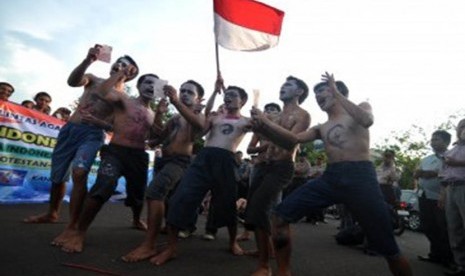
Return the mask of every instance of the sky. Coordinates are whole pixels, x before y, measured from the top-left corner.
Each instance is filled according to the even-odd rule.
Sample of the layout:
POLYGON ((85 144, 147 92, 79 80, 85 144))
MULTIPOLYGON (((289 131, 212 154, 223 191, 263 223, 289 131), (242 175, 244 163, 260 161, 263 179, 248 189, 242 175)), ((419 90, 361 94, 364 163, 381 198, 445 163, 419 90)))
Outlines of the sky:
MULTIPOLYGON (((264 0, 260 1, 285 11, 280 41, 277 47, 261 52, 237 52, 219 48, 220 67, 226 85, 238 85, 249 91, 250 99, 242 111, 248 116, 252 101, 252 89, 260 89, 260 107, 270 102, 279 102, 279 90, 286 77, 290 75, 303 79, 311 89, 325 71, 334 73, 336 79, 344 81, 350 90, 349 98, 356 103, 367 100, 372 106, 376 123, 371 127, 372 146, 380 143, 392 133, 410 129, 414 123, 429 131, 464 108, 465 74, 465 2, 458 0, 397 0, 383 1, 361 0, 334 0, 320 1, 298 0, 264 0)), ((177 88, 188 79, 196 80, 204 86, 207 97, 212 93, 216 74, 213 26, 213 1, 207 0, 138 0, 130 1, 16 0, 0 2, 0 81, 12 82, 16 91, 10 99, 17 102, 32 98, 38 91, 46 91, 53 96, 52 111, 61 106, 68 106, 82 94, 82 88, 70 88, 66 82, 68 75, 85 57, 89 48, 96 44, 106 44, 113 47, 113 60, 126 53, 136 60, 142 73, 155 73, 177 88)), ((302 105, 311 115, 312 125, 324 122, 327 118, 317 105, 312 92, 302 105)), ((97 61, 86 71, 102 77, 108 76, 110 64, 97 61)), ((127 84, 135 90, 135 80, 127 84)), ((247 137, 241 148, 248 143, 247 137)))

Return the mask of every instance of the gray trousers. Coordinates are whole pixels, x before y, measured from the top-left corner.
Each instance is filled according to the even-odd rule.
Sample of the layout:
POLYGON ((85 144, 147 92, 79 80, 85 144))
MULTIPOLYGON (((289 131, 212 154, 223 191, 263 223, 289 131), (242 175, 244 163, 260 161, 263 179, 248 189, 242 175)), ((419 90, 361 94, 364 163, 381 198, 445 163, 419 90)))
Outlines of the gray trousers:
POLYGON ((465 185, 453 186, 449 185, 446 190, 447 191, 445 208, 448 227, 450 245, 453 253, 456 264, 462 268, 465 268, 465 185))

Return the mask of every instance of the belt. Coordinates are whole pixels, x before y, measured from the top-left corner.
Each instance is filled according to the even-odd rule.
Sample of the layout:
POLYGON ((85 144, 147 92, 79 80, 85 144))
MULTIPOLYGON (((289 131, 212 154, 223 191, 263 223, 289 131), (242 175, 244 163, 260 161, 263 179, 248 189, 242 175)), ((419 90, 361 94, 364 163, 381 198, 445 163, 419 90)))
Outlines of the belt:
POLYGON ((441 184, 445 186, 460 186, 465 185, 465 180, 452 180, 450 181, 442 181, 441 184))

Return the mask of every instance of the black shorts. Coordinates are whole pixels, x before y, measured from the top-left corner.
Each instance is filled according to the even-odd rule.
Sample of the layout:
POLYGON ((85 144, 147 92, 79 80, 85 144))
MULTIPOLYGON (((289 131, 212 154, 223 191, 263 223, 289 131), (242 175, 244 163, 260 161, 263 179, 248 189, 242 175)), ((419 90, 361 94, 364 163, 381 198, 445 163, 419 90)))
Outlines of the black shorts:
POLYGON ((257 227, 264 230, 269 233, 271 232, 271 227, 270 220, 272 208, 276 206, 280 194, 284 187, 291 182, 294 172, 294 163, 291 161, 273 161, 269 163, 263 163, 257 166, 252 181, 248 196, 247 206, 245 214, 245 225, 248 230, 253 230, 257 227))
POLYGON ((211 147, 205 147, 199 152, 194 160, 187 170, 176 190, 169 203, 170 206, 167 219, 168 223, 180 229, 187 229, 194 224, 197 217, 197 210, 208 191, 211 190, 212 194, 211 204, 215 206, 214 213, 211 217, 213 221, 211 222, 215 227, 231 226, 237 223, 236 210, 237 184, 236 174, 237 166, 232 152, 221 148, 211 147))
POLYGON ((126 180, 126 190, 127 196, 125 202, 126 206, 138 206, 143 205, 145 191, 147 183, 148 159, 148 155, 144 150, 111 144, 102 146, 100 153, 101 155, 101 162, 99 167, 95 185, 90 190, 89 195, 94 198, 97 198, 105 202, 112 196, 117 186, 117 182, 120 177, 124 176, 126 180))
POLYGON ((146 191, 146 198, 152 200, 165 200, 167 196, 176 186, 180 181, 184 174, 187 168, 190 163, 190 156, 182 155, 175 156, 171 156, 163 157, 159 160, 157 160, 155 169, 154 176, 148 187, 146 191))

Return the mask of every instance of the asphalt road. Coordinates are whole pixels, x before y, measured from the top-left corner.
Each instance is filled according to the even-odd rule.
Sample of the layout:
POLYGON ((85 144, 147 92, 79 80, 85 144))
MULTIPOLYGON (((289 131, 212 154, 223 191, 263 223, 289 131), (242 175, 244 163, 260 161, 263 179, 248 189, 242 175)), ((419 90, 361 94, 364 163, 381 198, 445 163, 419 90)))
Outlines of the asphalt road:
MULTIPOLYGON (((89 230, 84 252, 76 254, 68 254, 50 245, 50 241, 63 230, 67 219, 68 205, 63 206, 61 222, 54 224, 25 224, 20 221, 25 217, 46 210, 47 204, 0 205, 1 232, 0 241, 0 275, 11 276, 25 275, 29 276, 42 275, 46 276, 81 275, 105 275, 88 269, 98 269, 111 275, 220 275, 224 276, 235 275, 249 275, 256 268, 256 259, 244 256, 239 257, 233 256, 227 251, 227 229, 220 229, 217 240, 213 241, 205 241, 201 239, 205 217, 201 216, 197 225, 199 229, 194 236, 180 242, 180 254, 178 258, 160 267, 153 266, 148 261, 132 264, 123 263, 119 257, 128 252, 142 240, 144 233, 130 228, 131 211, 120 203, 107 203, 99 214, 89 230)), ((293 275, 327 275, 331 276, 372 275, 391 275, 383 258, 365 255, 360 248, 350 248, 337 245, 333 237, 336 232, 337 221, 328 219, 329 223, 316 226, 302 222, 294 226, 294 249, 292 259, 293 275)), ((426 276, 442 275, 443 268, 437 265, 421 262, 416 259, 416 255, 428 253, 428 244, 426 238, 420 233, 407 231, 397 239, 405 255, 410 259, 415 275, 426 276)), ((254 249, 254 241, 241 243, 245 249, 254 249)), ((161 236, 160 243, 165 242, 166 236, 161 236)))

